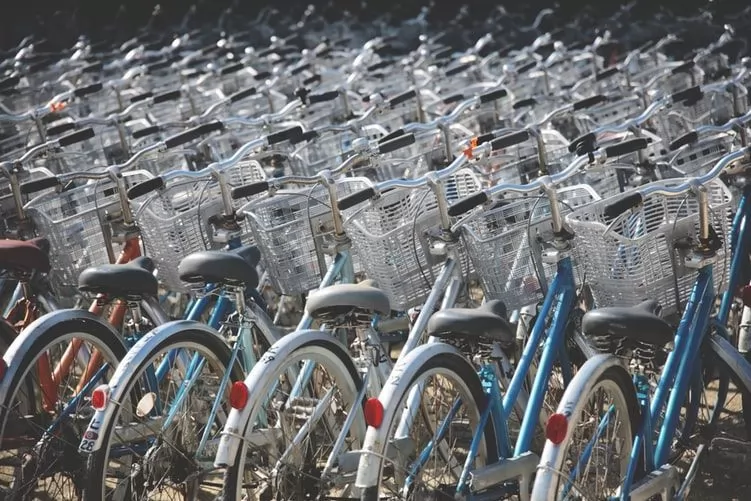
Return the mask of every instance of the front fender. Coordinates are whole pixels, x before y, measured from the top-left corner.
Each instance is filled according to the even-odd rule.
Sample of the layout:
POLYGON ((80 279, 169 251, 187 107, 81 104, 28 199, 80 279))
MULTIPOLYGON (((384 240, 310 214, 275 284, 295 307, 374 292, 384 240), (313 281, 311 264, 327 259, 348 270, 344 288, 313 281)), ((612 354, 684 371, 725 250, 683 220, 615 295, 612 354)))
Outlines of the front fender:
POLYGON ((221 436, 220 442, 215 459, 215 466, 224 467, 233 464, 242 443, 252 430, 250 423, 251 417, 260 400, 257 398, 259 389, 265 388, 272 383, 272 380, 287 363, 287 359, 299 348, 312 342, 323 341, 340 346, 344 353, 348 352, 346 347, 339 341, 326 332, 318 330, 300 330, 286 335, 269 348, 252 369, 244 381, 245 385, 251 390, 251 399, 242 410, 232 409, 229 414, 221 436))
POLYGON ((387 425, 376 428, 369 426, 367 430, 360 458, 355 486, 359 488, 377 487, 381 470, 380 465, 388 443, 389 423, 394 421, 400 399, 409 389, 418 372, 427 360, 442 354, 452 354, 463 356, 457 349, 445 343, 438 342, 421 345, 412 351, 395 365, 378 398, 384 409, 384 416, 382 422, 387 425))
MULTIPOLYGON (((0 403, 4 402, 12 389, 14 382, 26 368, 24 359, 31 351, 32 346, 41 338, 49 333, 53 329, 64 331, 67 327, 70 331, 79 332, 84 331, 94 333, 103 331, 117 339, 121 339, 119 333, 108 323, 98 316, 86 310, 80 309, 64 309, 50 312, 38 318, 28 326, 16 337, 3 355, 3 359, 8 367, 0 385, 0 403), (78 324, 74 328, 73 324, 78 324)), ((124 345, 121 353, 125 352, 124 345)))
POLYGON ((92 452, 98 450, 102 447, 104 438, 102 431, 109 429, 115 411, 125 396, 129 380, 135 371, 149 359, 153 351, 177 333, 186 330, 196 330, 205 332, 207 336, 214 336, 219 337, 218 333, 207 325, 195 321, 185 320, 176 320, 164 324, 153 329, 139 340, 127 353, 121 361, 106 388, 108 395, 107 404, 103 410, 95 412, 84 435, 84 440, 81 445, 81 450, 85 452, 92 452))

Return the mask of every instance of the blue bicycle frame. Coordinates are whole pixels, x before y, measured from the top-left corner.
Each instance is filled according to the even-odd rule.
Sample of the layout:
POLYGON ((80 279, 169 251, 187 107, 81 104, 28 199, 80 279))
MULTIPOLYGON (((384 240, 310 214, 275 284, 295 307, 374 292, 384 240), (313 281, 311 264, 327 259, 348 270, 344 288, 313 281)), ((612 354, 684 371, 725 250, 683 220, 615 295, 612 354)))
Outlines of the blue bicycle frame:
MULTIPOLYGON (((675 335, 674 348, 669 354, 660 377, 660 381, 650 402, 648 382, 641 376, 635 376, 634 381, 643 418, 635 438, 621 496, 622 501, 627 500, 642 457, 645 471, 653 471, 668 461, 679 420, 690 385, 701 384, 701 375, 697 368, 698 357, 703 339, 711 325, 724 337, 728 338, 726 324, 735 292, 741 285, 743 260, 747 258, 750 246, 746 233, 746 224, 751 216, 751 207, 748 188, 742 196, 732 225, 730 246, 732 254, 727 290, 723 293, 720 307, 716 317, 711 316, 716 298, 712 264, 700 269, 675 335), (655 430, 654 425, 663 416, 659 430, 655 430)), ((722 409, 727 393, 729 379, 726 374, 722 379, 715 409, 722 409)), ((689 403, 686 428, 690 429, 698 411, 698 401, 694 395, 694 401, 689 403)), ((582 455, 577 468, 587 461, 591 447, 587 447, 582 455)), ((604 431, 602 425, 591 441, 595 442, 604 431)))
MULTIPOLYGON (((496 431, 497 449, 501 458, 516 457, 528 452, 534 437, 553 365, 557 360, 563 365, 568 365, 568 358, 564 352, 566 327, 576 296, 576 289, 571 258, 565 257, 557 263, 557 272, 545 296, 542 307, 537 317, 505 395, 501 395, 497 374, 499 367, 489 364, 483 366, 479 373, 489 403, 481 414, 479 426, 473 437, 466 463, 457 483, 457 493, 462 494, 467 490, 472 464, 477 455, 488 419, 492 419, 496 431), (537 372, 534 379, 518 438, 513 450, 509 439, 507 423, 526 380, 537 350, 546 334, 537 372), (547 320, 552 312, 552 324, 547 328, 547 320)), ((418 473, 429 457, 434 444, 440 442, 448 429, 448 425, 459 407, 456 403, 437 431, 437 435, 423 450, 407 481, 418 473)), ((565 383, 569 382, 571 374, 570 367, 565 367, 563 371, 565 383)))

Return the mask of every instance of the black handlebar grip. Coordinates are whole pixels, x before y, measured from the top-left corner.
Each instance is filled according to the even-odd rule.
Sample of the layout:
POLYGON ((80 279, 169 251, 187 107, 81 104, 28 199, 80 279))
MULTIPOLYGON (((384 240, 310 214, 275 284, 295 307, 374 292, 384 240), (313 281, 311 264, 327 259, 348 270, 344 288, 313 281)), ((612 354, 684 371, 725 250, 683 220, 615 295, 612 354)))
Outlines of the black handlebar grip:
POLYGON ((378 138, 378 143, 380 144, 391 140, 397 137, 399 137, 405 134, 404 130, 400 128, 395 130, 379 139, 378 138))
POLYGON ((589 143, 594 144, 596 141, 596 137, 594 133, 588 133, 574 139, 568 146, 568 152, 572 153, 576 152, 580 144, 589 143))
POLYGON ((480 103, 483 104, 494 101, 501 98, 505 97, 509 94, 506 89, 496 89, 498 90, 491 91, 484 94, 480 95, 480 103))
POLYGON ((636 138, 631 140, 625 141, 605 148, 605 152, 608 158, 617 157, 638 151, 647 148, 648 142, 646 138, 636 138))
POLYGON ((253 78, 257 81, 263 80, 268 78, 271 77, 271 73, 268 71, 262 71, 255 74, 253 78))
POLYGON ((103 84, 100 82, 96 82, 89 85, 77 88, 73 90, 73 94, 77 97, 81 97, 98 92, 103 89, 103 84))
POLYGON ((93 128, 88 128, 84 129, 62 136, 57 139, 59 146, 63 147, 87 140, 93 138, 95 135, 93 128))
POLYGON ((373 187, 369 187, 342 198, 338 200, 337 205, 340 210, 346 210, 366 201, 372 198, 376 195, 375 189, 373 187))
POLYGON ((169 67, 172 63, 172 61, 168 59, 163 60, 155 62, 147 65, 145 69, 147 73, 152 73, 169 67))
POLYGON ((533 106, 537 104, 537 102, 535 98, 528 98, 517 101, 512 105, 513 109, 518 109, 524 107, 529 107, 533 106))
POLYGON ((157 177, 141 182, 128 189, 127 196, 129 200, 133 200, 149 193, 164 188, 164 181, 159 175, 157 177))
POLYGON ((690 60, 676 67, 675 67, 671 70, 671 74, 675 75, 679 73, 688 73, 695 66, 695 62, 692 60, 690 60))
POLYGON ((183 132, 170 137, 164 140, 164 144, 167 149, 182 145, 198 138, 206 134, 223 129, 223 124, 219 121, 214 121, 209 123, 200 125, 187 130, 183 132))
POLYGON ((207 46, 200 49, 200 53, 203 55, 208 55, 214 52, 216 52, 220 50, 219 46, 215 44, 214 44, 207 46))
POLYGON ((75 122, 67 122, 60 124, 47 128, 47 135, 51 137, 76 129, 77 126, 75 122))
POLYGON ((53 176, 20 184, 20 190, 22 194, 29 194, 41 191, 46 189, 56 187, 61 183, 57 177, 53 176))
POLYGON ((252 196, 268 191, 269 187, 268 181, 261 181, 241 186, 231 189, 231 197, 234 199, 244 198, 252 196))
POLYGON ((573 110, 576 111, 598 105, 602 103, 607 101, 607 97, 603 95, 595 95, 578 101, 573 104, 573 110))
POLYGON ((703 92, 701 90, 699 86, 695 86, 672 94, 671 98, 674 103, 682 102, 687 101, 698 101, 703 96, 703 92))
POLYGON ((16 86, 20 81, 20 75, 13 75, 0 80, 0 90, 6 90, 16 86))
POLYGON ((269 145, 277 144, 287 140, 291 140, 297 138, 302 135, 303 132, 301 126, 296 126, 291 128, 274 133, 268 135, 266 139, 269 145))
POLYGON ((531 62, 526 64, 520 67, 516 70, 516 73, 519 74, 525 73, 533 68, 537 65, 537 61, 533 61, 531 62))
POLYGON ((236 92, 232 94, 228 97, 230 103, 235 103, 246 98, 251 96, 257 93, 257 89, 254 87, 250 87, 236 92))
POLYGON ((315 74, 310 77, 307 78, 302 82, 304 86, 308 86, 312 84, 317 82, 321 82, 322 78, 319 74, 315 74))
POLYGON ((488 196, 484 191, 480 191, 461 199, 457 202, 449 206, 448 211, 448 215, 452 217, 456 217, 463 214, 488 201, 488 196))
POLYGON ((313 104, 331 101, 336 99, 339 95, 339 91, 330 91, 318 94, 309 94, 307 97, 309 104, 313 104))
POLYGON ((604 80, 618 73, 619 69, 616 67, 612 67, 596 74, 595 77, 595 81, 599 82, 600 81, 604 80))
POLYGON ((528 130, 523 130, 507 134, 491 141, 491 148, 493 151, 510 147, 519 144, 528 140, 530 136, 528 130))
POLYGON ((103 62, 101 61, 97 61, 82 67, 81 70, 82 73, 95 73, 100 72, 103 68, 103 62))
POLYGON ((392 98, 388 102, 389 106, 393 108, 394 107, 416 97, 418 93, 413 89, 405 92, 392 98))
POLYGON ((678 138, 670 143, 669 148, 670 151, 674 151, 685 145, 687 145, 698 141, 698 133, 695 131, 691 131, 678 138))
POLYGON ((167 91, 154 96, 153 97, 153 103, 156 104, 165 102, 170 101, 178 100, 181 96, 181 89, 174 89, 176 90, 167 91))
POLYGON ((136 139, 148 136, 156 133, 160 131, 160 127, 158 125, 154 125, 141 129, 137 130, 132 133, 132 137, 136 139))
POLYGON ((297 136, 290 137, 290 143, 294 145, 300 143, 309 141, 315 138, 320 134, 315 130, 310 130, 305 132, 304 132, 297 136))
POLYGON ((325 47, 319 50, 313 52, 316 57, 322 58, 326 58, 330 55, 332 51, 332 47, 325 47))
POLYGON ((462 94, 455 94, 445 98, 442 100, 443 104, 447 104, 446 105, 455 103, 456 102, 461 101, 465 98, 462 94))
POLYGON ((378 143, 378 152, 382 154, 389 153, 410 145, 415 143, 415 138, 414 134, 405 134, 386 141, 378 143))
POLYGON ((310 68, 310 63, 306 63, 301 65, 300 65, 290 70, 290 74, 293 76, 297 75, 306 70, 310 68))
POLYGON ((436 51, 433 56, 433 60, 438 60, 442 59, 449 58, 454 51, 454 49, 450 47, 446 47, 436 51))
POLYGON ((625 196, 618 200, 605 206, 603 212, 604 216, 609 219, 613 219, 619 216, 628 210, 639 206, 643 201, 642 193, 636 192, 625 196))
POLYGON ((230 64, 223 67, 219 70, 219 74, 223 76, 231 74, 236 73, 245 67, 244 63, 239 62, 230 64))
POLYGON ((366 71, 371 72, 377 71, 388 67, 393 63, 390 61, 382 60, 382 61, 375 63, 371 65, 366 68, 366 71))
POLYGON ((452 68, 450 68, 445 71, 445 76, 450 77, 463 72, 467 70, 472 67, 472 63, 465 63, 459 65, 452 68))
POLYGON ((150 98, 153 97, 153 92, 149 91, 148 91, 141 94, 131 97, 130 102, 133 103, 140 102, 150 98))
POLYGON ((494 133, 490 132, 489 132, 476 137, 476 142, 477 146, 481 145, 494 139, 495 137, 494 133))

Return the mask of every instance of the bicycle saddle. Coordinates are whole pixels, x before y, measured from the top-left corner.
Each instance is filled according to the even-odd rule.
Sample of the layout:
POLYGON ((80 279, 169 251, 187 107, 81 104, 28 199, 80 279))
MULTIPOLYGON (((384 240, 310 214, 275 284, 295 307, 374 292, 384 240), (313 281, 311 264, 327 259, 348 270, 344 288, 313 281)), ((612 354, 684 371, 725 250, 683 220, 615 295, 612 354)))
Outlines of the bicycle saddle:
POLYGON ((35 271, 46 273, 50 271, 51 267, 49 257, 50 244, 45 238, 38 238, 29 241, 13 240, 0 240, 0 268, 9 270, 14 269, 28 272, 35 271))
POLYGON ((143 296, 155 296, 158 291, 158 282, 153 273, 155 267, 153 261, 147 257, 141 257, 125 264, 109 264, 87 268, 79 276, 78 285, 79 291, 100 294, 105 294, 112 297, 131 299, 137 299, 143 296))
POLYGON ((249 288, 255 288, 260 281, 256 269, 261 257, 260 252, 255 246, 245 246, 229 251, 205 251, 194 253, 184 258, 178 265, 178 274, 180 279, 187 283, 212 283, 238 286, 243 285, 249 288))
POLYGON ((666 344, 674 338, 674 329, 658 315, 660 307, 656 300, 648 300, 632 307, 608 307, 596 309, 585 313, 582 320, 582 330, 586 335, 601 336, 615 336, 624 337, 639 342, 661 346, 666 344))
POLYGON ((438 311, 432 315, 428 323, 427 330, 428 334, 437 337, 445 337, 460 336, 480 339, 507 345, 515 343, 515 334, 511 326, 506 319, 506 306, 502 301, 494 300, 485 303, 476 309, 470 308, 451 308, 438 311))
POLYGON ((330 317, 337 317, 349 313, 353 308, 383 315, 388 315, 391 311, 389 299, 383 291, 373 286, 373 281, 366 280, 357 284, 336 284, 316 290, 309 295, 306 304, 306 310, 313 318, 330 317))

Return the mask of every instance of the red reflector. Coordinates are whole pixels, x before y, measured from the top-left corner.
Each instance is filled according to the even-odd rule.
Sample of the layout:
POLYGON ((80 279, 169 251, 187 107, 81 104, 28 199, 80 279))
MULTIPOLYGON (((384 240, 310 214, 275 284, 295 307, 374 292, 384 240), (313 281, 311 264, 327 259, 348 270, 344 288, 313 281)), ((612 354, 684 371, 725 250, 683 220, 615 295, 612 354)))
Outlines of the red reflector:
POLYGON ((556 413, 550 416, 546 425, 546 438, 556 445, 560 444, 566 438, 568 424, 566 415, 556 413))
POLYGON ((100 386, 92 392, 91 399, 91 405, 94 410, 99 411, 104 410, 107 404, 108 396, 108 388, 105 386, 100 386))
POLYGON ((381 426, 384 416, 384 409, 382 403, 376 398, 371 397, 365 402, 364 411, 365 420, 368 425, 377 428, 381 426))
POLYGON ((751 285, 745 285, 741 290, 741 297, 743 302, 745 306, 750 307, 751 307, 751 285))
POLYGON ((237 381, 232 384, 230 391, 229 401, 231 407, 238 410, 242 410, 248 402, 249 396, 249 392, 247 387, 243 381, 237 381))

